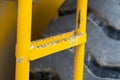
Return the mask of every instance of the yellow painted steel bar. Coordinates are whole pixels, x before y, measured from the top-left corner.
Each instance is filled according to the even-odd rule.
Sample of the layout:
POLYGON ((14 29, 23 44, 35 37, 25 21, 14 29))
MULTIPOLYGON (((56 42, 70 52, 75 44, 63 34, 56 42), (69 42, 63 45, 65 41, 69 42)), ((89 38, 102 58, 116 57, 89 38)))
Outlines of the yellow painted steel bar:
POLYGON ((86 22, 87 18, 86 20, 87 16, 87 4, 88 0, 77 0, 77 5, 76 18, 76 34, 79 34, 81 32, 86 32, 86 22))
POLYGON ((64 33, 58 35, 52 36, 45 38, 35 41, 32 41, 31 45, 35 46, 39 46, 40 45, 45 44, 59 40, 71 37, 72 36, 73 36, 75 31, 73 31, 64 33))
MULTIPOLYGON (((79 34, 81 32, 86 33, 86 22, 87 8, 87 0, 77 0, 77 7, 76 22, 76 34, 79 34)), ((74 68, 74 80, 83 80, 84 68, 84 52, 85 44, 84 43, 80 45, 78 45, 75 49, 75 53, 74 68)))
POLYGON ((30 62, 28 57, 30 56, 28 56, 31 40, 31 24, 32 18, 31 20, 32 16, 32 0, 18 0, 18 20, 17 27, 18 25, 17 30, 17 38, 16 53, 16 78, 14 79, 19 80, 29 80, 29 76, 30 62))
POLYGON ((86 37, 86 34, 80 34, 76 36, 74 34, 72 37, 61 40, 56 41, 54 42, 50 42, 50 43, 38 46, 31 47, 34 49, 31 49, 30 54, 30 60, 33 60, 47 56, 55 53, 69 48, 74 47, 80 44, 82 44, 86 42, 86 38, 85 40, 86 37))
POLYGON ((74 80, 83 80, 84 68, 84 50, 85 44, 84 44, 77 46, 75 51, 75 55, 74 66, 74 80))

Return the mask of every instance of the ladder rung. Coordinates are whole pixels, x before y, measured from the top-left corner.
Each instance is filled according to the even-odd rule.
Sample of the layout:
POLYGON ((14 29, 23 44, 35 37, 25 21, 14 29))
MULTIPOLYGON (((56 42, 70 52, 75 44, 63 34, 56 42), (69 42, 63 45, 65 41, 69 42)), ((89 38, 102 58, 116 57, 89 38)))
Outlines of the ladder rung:
POLYGON ((74 35, 75 31, 73 30, 74 31, 64 33, 57 35, 45 38, 39 40, 33 41, 32 41, 31 45, 35 46, 39 46, 45 44, 59 40, 61 40, 67 38, 68 38, 74 35))
POLYGON ((64 50, 69 48, 74 47, 78 45, 82 44, 86 42, 86 33, 80 33, 79 35, 75 35, 72 33, 74 32, 70 33, 72 35, 69 35, 69 33, 66 33, 62 34, 63 37, 60 37, 62 35, 53 36, 55 38, 49 37, 51 38, 47 38, 43 40, 40 40, 36 42, 34 41, 32 44, 30 52, 30 60, 33 60, 44 57, 57 52, 64 50))

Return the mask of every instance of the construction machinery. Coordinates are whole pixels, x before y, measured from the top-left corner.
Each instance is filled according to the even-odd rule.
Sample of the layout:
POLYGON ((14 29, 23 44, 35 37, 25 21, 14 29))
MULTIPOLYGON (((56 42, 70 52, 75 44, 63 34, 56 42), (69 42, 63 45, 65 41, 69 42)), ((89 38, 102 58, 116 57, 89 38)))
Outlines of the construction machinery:
POLYGON ((87 0, 52 0, 54 1, 48 0, 6 0, 4 1, 0 0, 0 12, 1 10, 0 19, 0 24, 1 28, 0 35, 0 64, 1 62, 0 69, 0 79, 7 80, 29 80, 29 76, 30 70, 39 69, 50 68, 54 69, 58 73, 62 80, 120 80, 120 62, 119 58, 120 54, 120 40, 120 15, 119 17, 120 10, 119 6, 120 0, 88 0, 88 10, 87 7, 87 0), (87 35, 88 37, 86 38, 86 23, 87 21, 87 35), (87 38, 86 48, 85 45, 86 39, 87 38), (84 54, 84 47, 85 47, 85 57, 84 54), (16 60, 14 59, 16 55, 16 60), (14 65, 16 61, 16 66, 14 65))

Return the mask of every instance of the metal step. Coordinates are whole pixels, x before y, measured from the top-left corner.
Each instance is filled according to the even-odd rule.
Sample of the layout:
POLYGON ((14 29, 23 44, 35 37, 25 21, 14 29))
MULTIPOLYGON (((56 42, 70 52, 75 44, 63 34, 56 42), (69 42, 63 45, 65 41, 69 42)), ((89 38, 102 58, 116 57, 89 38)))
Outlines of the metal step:
MULTIPOLYGON (((40 68, 40 69, 47 68, 51 68, 58 72, 58 73, 60 76, 62 80, 73 80, 73 69, 74 57, 73 53, 69 48, 68 50, 62 51, 52 55, 46 57, 41 59, 36 60, 32 62, 31 63, 31 69, 40 68)), ((63 16, 56 19, 52 21, 45 32, 44 37, 47 37, 55 35, 62 33, 68 32, 73 30, 74 28, 75 30, 75 14, 70 15, 64 16, 63 16), (72 24, 69 24, 70 23, 72 24)))

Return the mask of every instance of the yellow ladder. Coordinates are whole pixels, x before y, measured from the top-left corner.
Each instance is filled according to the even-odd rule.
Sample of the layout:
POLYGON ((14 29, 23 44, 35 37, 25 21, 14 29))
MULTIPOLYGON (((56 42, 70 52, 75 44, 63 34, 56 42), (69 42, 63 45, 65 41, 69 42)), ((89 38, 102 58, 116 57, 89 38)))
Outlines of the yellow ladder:
POLYGON ((44 39, 45 40, 41 39, 36 41, 31 41, 31 34, 32 10, 32 0, 18 0, 18 12, 17 35, 16 55, 16 80, 29 80, 30 62, 36 59, 44 57, 55 53, 59 51, 60 51, 73 47, 75 47, 75 53, 74 70, 74 80, 83 80, 83 76, 84 62, 84 50, 86 39, 86 23, 87 5, 87 0, 77 0, 77 4, 76 21, 76 30, 69 32, 54 36, 49 37, 44 39))

